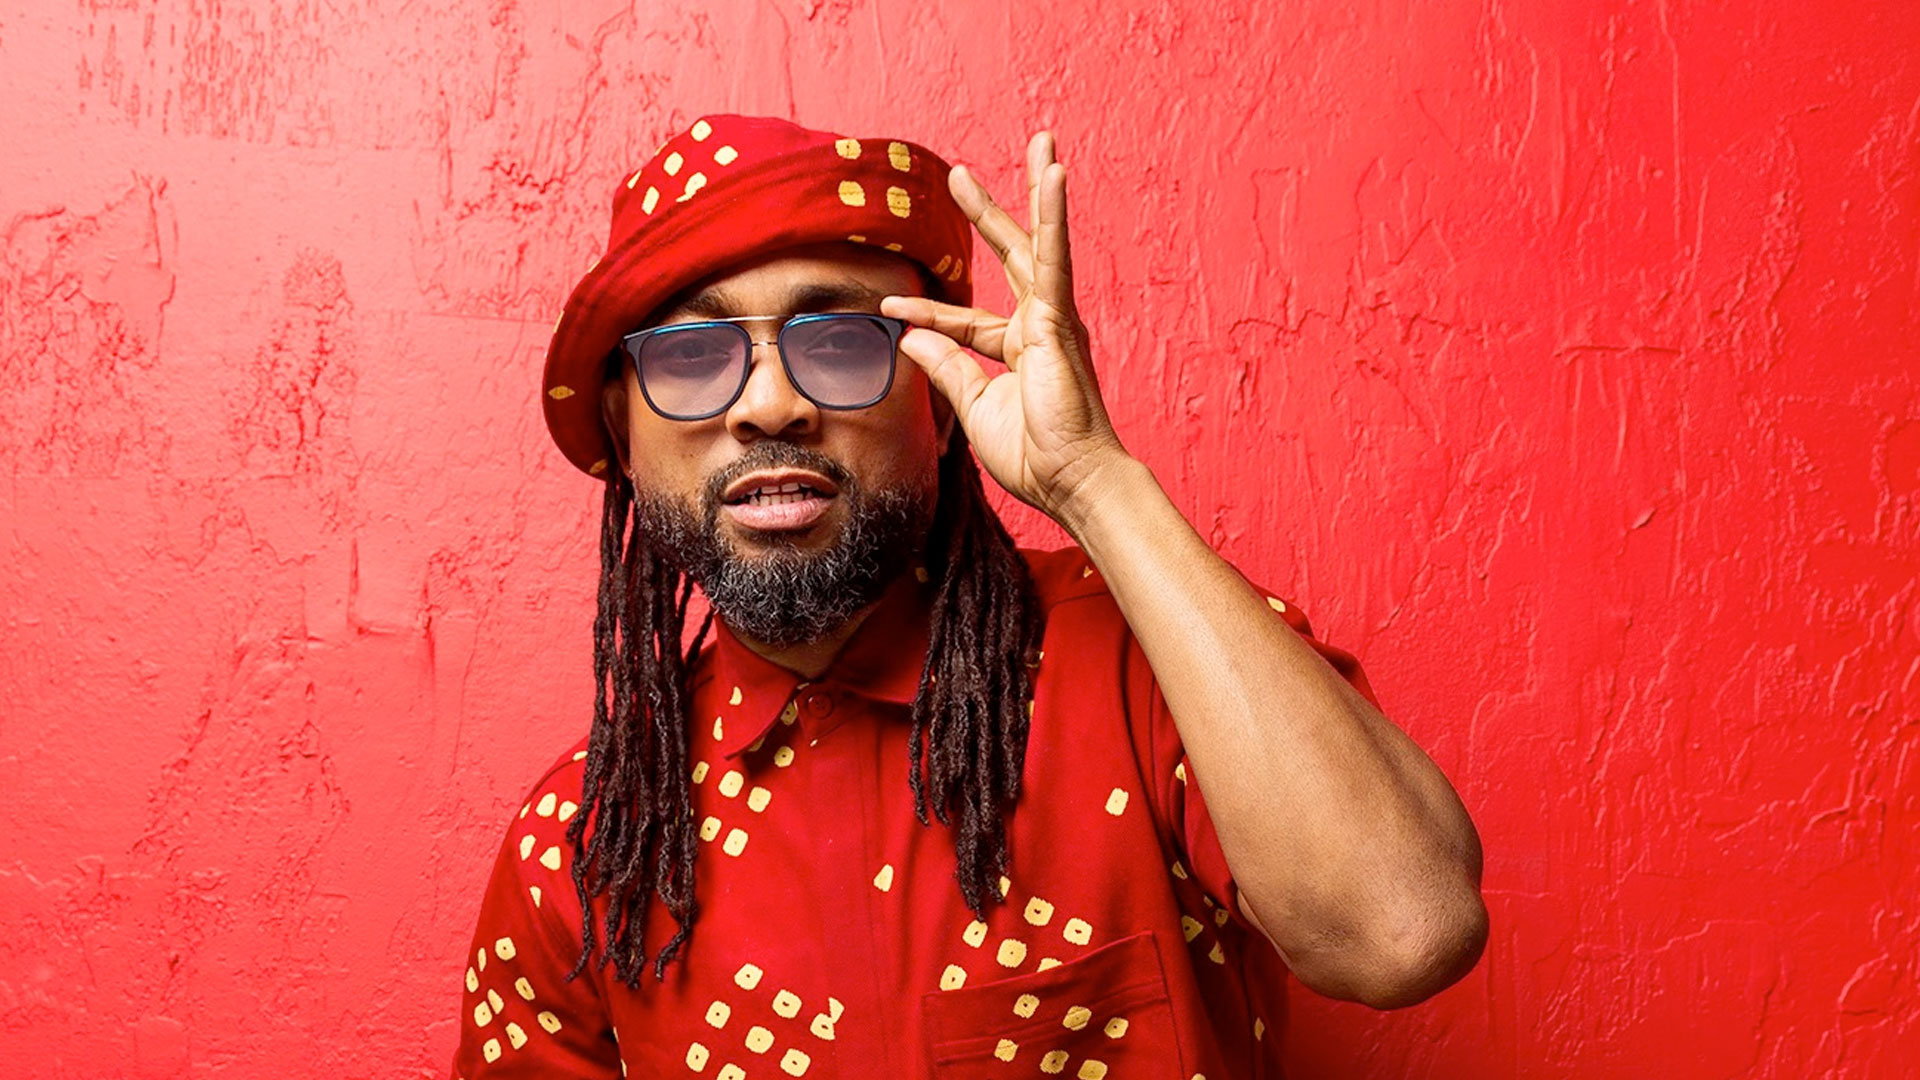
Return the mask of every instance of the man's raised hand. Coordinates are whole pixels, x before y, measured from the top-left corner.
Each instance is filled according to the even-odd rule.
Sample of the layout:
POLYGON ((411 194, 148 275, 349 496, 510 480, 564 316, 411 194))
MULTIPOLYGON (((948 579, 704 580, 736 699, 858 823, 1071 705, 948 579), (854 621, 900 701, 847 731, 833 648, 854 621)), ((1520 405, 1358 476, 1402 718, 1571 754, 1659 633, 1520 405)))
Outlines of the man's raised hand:
POLYGON ((1126 457, 1107 417, 1091 362, 1086 330, 1074 303, 1067 219, 1065 167, 1056 161, 1053 136, 1042 131, 1027 146, 1029 222, 1025 228, 997 204, 968 169, 954 167, 948 184, 957 202, 1001 262, 1015 303, 1007 318, 979 308, 955 306, 924 298, 888 297, 881 312, 913 323, 900 348, 926 372, 934 386, 948 399, 985 470, 1012 494, 1069 526, 1078 500, 1094 497, 1101 469, 1126 457), (989 376, 969 350, 1007 365, 1008 371, 989 376))

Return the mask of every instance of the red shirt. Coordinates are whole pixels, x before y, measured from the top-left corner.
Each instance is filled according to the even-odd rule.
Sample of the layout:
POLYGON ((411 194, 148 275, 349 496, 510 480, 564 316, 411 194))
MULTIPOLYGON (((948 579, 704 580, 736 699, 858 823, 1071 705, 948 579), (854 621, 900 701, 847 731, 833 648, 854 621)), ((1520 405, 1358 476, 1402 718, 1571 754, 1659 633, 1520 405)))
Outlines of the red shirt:
MULTIPOLYGON (((759 657, 722 630, 699 659, 693 681, 694 804, 705 844, 695 870, 699 917, 687 949, 659 982, 649 972, 635 991, 598 966, 567 982, 581 945, 581 919, 563 833, 581 795, 583 749, 549 769, 510 828, 485 896, 470 958, 454 1075, 472 1080, 518 1077, 704 1077, 716 1079, 1038 1076, 1232 1080, 1280 1075, 1273 1029, 1283 1017, 1285 967, 1272 946, 1238 914, 1233 882, 1181 742, 1138 644, 1082 553, 1026 553, 1047 618, 1021 796, 1010 822, 1005 899, 978 922, 960 899, 949 829, 917 823, 907 779, 907 719, 927 646, 927 589, 909 578, 892 588, 825 675, 811 684, 759 657)), ((644 940, 650 953, 673 934, 672 918, 653 902, 644 940)), ((1315 644, 1364 693, 1364 678, 1350 656, 1315 644)), ((1304 616, 1277 600, 1269 602, 1299 633, 1309 633, 1304 616)))

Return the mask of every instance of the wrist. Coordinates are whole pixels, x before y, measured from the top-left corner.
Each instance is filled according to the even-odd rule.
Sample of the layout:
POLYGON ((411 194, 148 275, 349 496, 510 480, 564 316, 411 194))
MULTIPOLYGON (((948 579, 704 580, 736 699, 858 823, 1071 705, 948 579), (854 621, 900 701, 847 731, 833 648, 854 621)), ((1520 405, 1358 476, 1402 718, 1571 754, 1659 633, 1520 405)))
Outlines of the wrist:
POLYGON ((1164 501, 1165 497, 1150 469, 1117 446, 1114 451, 1091 465, 1068 497, 1059 504, 1053 516, 1083 550, 1092 555, 1113 528, 1122 526, 1132 514, 1146 506, 1156 497, 1164 501))

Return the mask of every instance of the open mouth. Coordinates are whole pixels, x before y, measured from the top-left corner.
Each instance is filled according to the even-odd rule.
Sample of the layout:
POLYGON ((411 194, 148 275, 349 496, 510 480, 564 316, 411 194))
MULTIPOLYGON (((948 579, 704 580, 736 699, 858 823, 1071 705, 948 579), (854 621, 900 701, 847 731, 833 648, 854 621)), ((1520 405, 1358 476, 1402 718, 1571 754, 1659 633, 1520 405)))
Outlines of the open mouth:
POLYGON ((808 469, 758 470, 729 484, 721 496, 721 501, 728 505, 772 506, 813 498, 831 498, 839 494, 838 484, 808 469))
POLYGON ((827 493, 809 484, 795 481, 755 487, 730 503, 754 506, 773 506, 790 504, 812 498, 825 498, 827 493))
POLYGON ((809 529, 825 514, 839 494, 838 486, 827 478, 811 471, 796 469, 761 470, 737 480, 724 491, 721 499, 728 517, 740 527, 760 532, 788 532, 809 529))

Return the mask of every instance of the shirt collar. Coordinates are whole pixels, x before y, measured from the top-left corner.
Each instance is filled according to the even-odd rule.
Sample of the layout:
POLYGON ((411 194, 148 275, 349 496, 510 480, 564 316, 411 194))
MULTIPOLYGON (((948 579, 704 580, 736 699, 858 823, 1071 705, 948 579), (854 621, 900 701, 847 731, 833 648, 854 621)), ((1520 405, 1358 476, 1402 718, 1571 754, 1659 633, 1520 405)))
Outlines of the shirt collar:
MULTIPOLYGON (((912 573, 898 575, 827 670, 812 684, 839 689, 887 704, 906 707, 916 698, 929 643, 932 588, 919 579, 924 572, 918 568, 912 573)), ((717 741, 722 754, 730 759, 748 750, 762 739, 808 681, 751 650, 716 618, 712 670, 718 704, 716 716, 696 718, 696 728, 718 725, 717 741)))

